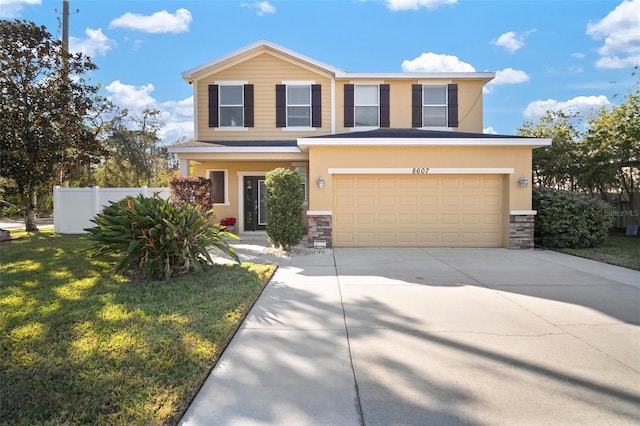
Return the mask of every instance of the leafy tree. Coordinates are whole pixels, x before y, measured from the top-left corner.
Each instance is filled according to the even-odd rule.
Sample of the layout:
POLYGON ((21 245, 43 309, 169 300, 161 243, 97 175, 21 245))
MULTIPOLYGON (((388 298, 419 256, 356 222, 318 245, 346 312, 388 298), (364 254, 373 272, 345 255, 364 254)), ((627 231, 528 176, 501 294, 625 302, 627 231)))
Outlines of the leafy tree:
MULTIPOLYGON (((640 178, 640 78, 625 97, 625 101, 609 110, 601 109, 597 118, 590 121, 585 143, 592 160, 589 165, 591 169, 598 172, 597 176, 600 187, 614 188, 621 193, 625 193, 629 202, 633 203, 634 193, 637 189, 640 178)), ((637 74, 637 68, 633 75, 637 74)))
POLYGON ((267 173, 265 177, 266 193, 266 225, 267 235, 271 243, 275 246, 286 250, 300 241, 304 232, 303 221, 303 210, 304 194, 300 174, 290 169, 278 168, 267 173))
POLYGON ((552 139, 552 145, 539 148, 533 151, 533 182, 538 186, 575 189, 576 183, 576 176, 580 169, 579 160, 579 147, 577 143, 580 133, 575 122, 576 116, 567 114, 561 111, 548 111, 537 123, 525 122, 518 130, 518 135, 522 136, 552 139))
POLYGON ((96 184, 105 187, 151 186, 168 185, 168 179, 177 168, 176 162, 173 155, 168 153, 167 147, 159 145, 160 140, 158 133, 164 125, 160 119, 160 111, 156 109, 145 109, 140 116, 130 115, 126 109, 122 111, 112 120, 104 143, 108 153, 105 159, 96 171, 96 184))
POLYGON ((0 175, 14 181, 21 201, 26 207, 26 228, 30 231, 38 231, 35 221, 38 192, 49 191, 55 180, 67 181, 73 169, 97 162, 102 155, 101 144, 96 139, 95 134, 87 125, 96 103, 98 88, 87 81, 82 75, 97 68, 87 57, 81 54, 70 54, 64 50, 60 41, 54 40, 44 26, 37 26, 34 22, 0 20, 0 130, 0 175))

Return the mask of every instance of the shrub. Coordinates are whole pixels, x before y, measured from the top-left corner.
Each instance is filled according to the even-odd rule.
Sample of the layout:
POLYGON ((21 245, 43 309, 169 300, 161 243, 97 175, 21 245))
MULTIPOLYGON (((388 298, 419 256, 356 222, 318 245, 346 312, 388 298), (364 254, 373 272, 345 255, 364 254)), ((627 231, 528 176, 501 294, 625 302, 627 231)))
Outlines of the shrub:
POLYGON ((547 188, 533 188, 533 208, 538 211, 535 220, 535 239, 537 244, 547 247, 558 248, 587 248, 601 245, 609 234, 613 221, 609 205, 602 201, 583 194, 547 188))
POLYGON ((113 202, 91 220, 98 226, 85 229, 93 243, 94 256, 113 253, 123 256, 115 268, 116 272, 125 273, 132 271, 142 274, 146 279, 169 278, 175 275, 188 273, 193 271, 200 272, 213 262, 207 249, 215 247, 239 261, 237 254, 222 237, 238 238, 234 235, 223 231, 222 227, 214 222, 213 210, 199 210, 187 203, 175 205, 158 197, 146 198, 141 195, 134 198, 130 196, 118 202, 113 202))
POLYGON ((274 246, 286 249, 300 241, 304 232, 303 221, 303 210, 304 194, 300 174, 292 170, 284 168, 278 168, 267 173, 265 178, 266 192, 266 228, 268 239, 274 246))
POLYGON ((172 176, 169 180, 170 193, 169 200, 172 204, 178 204, 189 203, 199 209, 207 210, 213 206, 213 197, 211 181, 205 177, 185 176, 172 176))

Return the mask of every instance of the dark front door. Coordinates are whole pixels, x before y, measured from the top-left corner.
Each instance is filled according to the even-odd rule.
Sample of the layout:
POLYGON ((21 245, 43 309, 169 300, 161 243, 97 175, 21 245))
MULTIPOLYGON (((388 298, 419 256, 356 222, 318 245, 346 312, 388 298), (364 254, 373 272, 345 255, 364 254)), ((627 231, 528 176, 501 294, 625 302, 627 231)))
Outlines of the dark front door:
POLYGON ((244 231, 266 230, 266 218, 265 199, 266 193, 265 180, 264 176, 244 176, 244 231))

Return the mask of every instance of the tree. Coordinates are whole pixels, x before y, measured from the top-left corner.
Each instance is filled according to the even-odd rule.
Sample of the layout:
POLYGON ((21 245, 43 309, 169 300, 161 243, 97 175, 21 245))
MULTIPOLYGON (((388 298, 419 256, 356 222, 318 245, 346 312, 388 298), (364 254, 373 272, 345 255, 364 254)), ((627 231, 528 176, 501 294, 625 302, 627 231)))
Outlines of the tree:
POLYGON ((576 183, 576 176, 580 169, 579 162, 579 148, 577 144, 580 134, 575 123, 576 116, 569 115, 561 111, 547 111, 545 115, 535 124, 531 122, 526 122, 518 128, 518 135, 522 136, 552 139, 552 145, 539 148, 533 151, 533 183, 539 186, 569 189, 575 189, 576 183))
POLYGON ((95 103, 99 101, 97 86, 91 85, 82 75, 97 68, 87 57, 81 54, 70 54, 64 50, 60 41, 54 40, 44 26, 37 26, 34 22, 0 20, 0 130, 0 175, 14 181, 19 195, 27 211, 25 221, 27 231, 38 231, 35 223, 38 192, 49 191, 56 178, 61 181, 67 180, 73 169, 99 161, 102 154, 101 145, 96 139, 94 131, 87 126, 95 103))
MULTIPOLYGON (((586 136, 586 144, 593 160, 590 165, 595 170, 599 170, 603 185, 607 185, 609 190, 614 188, 620 193, 626 195, 626 199, 633 205, 634 193, 637 189, 640 178, 640 75, 638 81, 626 95, 624 102, 608 110, 604 109, 600 110, 598 117, 589 122, 589 129, 586 136)), ((637 74, 637 68, 633 75, 637 74)))
POLYGON ((176 168, 175 161, 171 161, 173 157, 164 146, 159 146, 160 139, 158 133, 164 125, 160 119, 160 111, 156 109, 145 109, 140 116, 133 116, 126 110, 122 110, 112 121, 104 143, 108 153, 107 157, 96 171, 96 182, 103 187, 149 186, 168 185, 168 179, 176 168))

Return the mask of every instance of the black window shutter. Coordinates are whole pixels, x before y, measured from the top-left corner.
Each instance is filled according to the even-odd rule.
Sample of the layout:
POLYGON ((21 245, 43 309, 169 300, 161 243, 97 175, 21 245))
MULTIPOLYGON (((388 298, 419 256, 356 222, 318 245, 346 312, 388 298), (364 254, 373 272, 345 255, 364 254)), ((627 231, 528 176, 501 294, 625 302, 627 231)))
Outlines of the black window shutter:
POLYGON ((209 174, 212 184, 212 194, 213 202, 219 204, 225 203, 225 183, 224 179, 225 175, 224 171, 210 171, 209 174))
POLYGON ((390 127, 390 84, 382 84, 379 86, 380 94, 380 127, 386 128, 390 127))
POLYGON ((209 118, 209 127, 219 127, 218 102, 218 85, 208 85, 208 96, 209 118))
POLYGON ((458 84, 450 84, 447 86, 448 94, 448 106, 447 104, 448 112, 448 127, 458 127, 458 84))
POLYGON ((412 127, 417 128, 422 127, 423 119, 423 86, 420 84, 412 84, 412 127))
POLYGON ((253 84, 244 84, 244 127, 254 127, 254 88, 253 84))
POLYGON ((344 89, 344 127, 354 127, 354 84, 345 84, 344 89))
POLYGON ((276 127, 286 127, 286 85, 282 84, 276 84, 276 127))
POLYGON ((312 122, 312 126, 317 128, 322 127, 322 118, 321 91, 321 84, 313 84, 311 87, 312 122))

